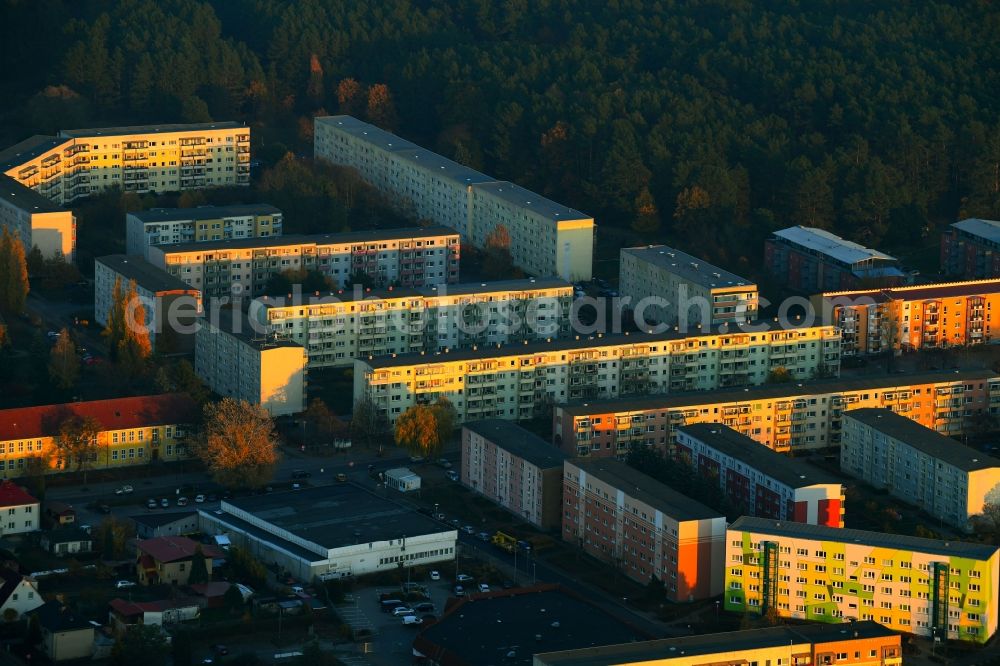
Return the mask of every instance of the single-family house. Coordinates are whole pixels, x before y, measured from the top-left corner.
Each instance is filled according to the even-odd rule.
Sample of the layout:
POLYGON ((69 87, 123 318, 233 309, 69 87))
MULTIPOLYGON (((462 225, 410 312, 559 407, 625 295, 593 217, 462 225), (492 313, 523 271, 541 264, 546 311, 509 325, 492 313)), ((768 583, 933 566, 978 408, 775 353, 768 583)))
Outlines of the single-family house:
POLYGON ((90 658, 93 654, 95 637, 94 626, 87 620, 78 615, 58 600, 52 600, 40 606, 30 613, 37 619, 41 635, 40 650, 53 662, 90 658))

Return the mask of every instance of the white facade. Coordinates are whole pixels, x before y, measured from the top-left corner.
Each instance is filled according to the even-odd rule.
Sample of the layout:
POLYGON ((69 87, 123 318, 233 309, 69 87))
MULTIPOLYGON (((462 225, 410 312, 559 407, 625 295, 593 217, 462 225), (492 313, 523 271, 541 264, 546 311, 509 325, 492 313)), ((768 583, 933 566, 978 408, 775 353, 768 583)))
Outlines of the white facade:
POLYGON ((212 390, 220 395, 261 405, 273 416, 289 415, 304 411, 306 406, 307 384, 306 353, 303 347, 294 342, 269 339, 262 334, 254 332, 244 319, 238 331, 234 329, 228 317, 224 316, 214 322, 211 315, 199 321, 200 326, 195 336, 195 372, 212 390))
POLYGON ((354 358, 385 355, 504 345, 522 341, 565 337, 569 334, 573 287, 564 281, 527 279, 490 283, 445 285, 418 289, 332 294, 304 304, 283 305, 284 299, 261 298, 262 307, 251 306, 250 316, 267 325, 269 331, 305 346, 308 350, 310 367, 352 366, 354 358))
POLYGON ((732 322, 748 322, 757 319, 758 303, 758 292, 756 284, 679 250, 660 245, 646 247, 624 248, 620 251, 619 278, 618 290, 622 298, 632 299, 626 307, 641 311, 646 321, 689 329, 699 325, 708 326, 732 322))
POLYGON ((0 507, 0 535, 6 536, 38 531, 40 527, 40 505, 37 501, 32 503, 0 507))
POLYGON ((275 207, 263 203, 237 206, 202 206, 191 208, 154 209, 126 214, 126 252, 131 255, 138 255, 148 259, 148 246, 197 242, 206 242, 232 239, 281 236, 283 227, 283 213, 275 207))
MULTIPOLYGON (((21 581, 16 585, 7 598, 0 606, 0 618, 9 610, 13 610, 18 618, 29 612, 34 610, 43 605, 44 601, 39 591, 37 581, 23 576, 21 581)), ((19 574, 10 573, 11 577, 19 574)))
POLYGON ((393 468, 385 472, 385 481, 386 487, 395 489, 401 492, 409 492, 419 490, 421 486, 421 478, 411 470, 407 468, 393 468))
POLYGON ((885 488, 894 496, 919 507, 950 525, 969 531, 973 529, 971 518, 983 512, 984 504, 1000 504, 1000 461, 887 410, 863 409, 845 412, 840 453, 841 470, 878 488, 885 488))
POLYGON ((464 238, 479 247, 484 247, 487 236, 500 225, 510 234, 510 251, 515 264, 530 274, 541 277, 558 276, 569 281, 590 279, 592 268, 594 222, 592 217, 547 199, 509 182, 501 181, 454 162, 383 130, 348 116, 315 118, 314 153, 316 158, 356 169, 364 180, 395 199, 399 205, 419 217, 460 230, 464 238))

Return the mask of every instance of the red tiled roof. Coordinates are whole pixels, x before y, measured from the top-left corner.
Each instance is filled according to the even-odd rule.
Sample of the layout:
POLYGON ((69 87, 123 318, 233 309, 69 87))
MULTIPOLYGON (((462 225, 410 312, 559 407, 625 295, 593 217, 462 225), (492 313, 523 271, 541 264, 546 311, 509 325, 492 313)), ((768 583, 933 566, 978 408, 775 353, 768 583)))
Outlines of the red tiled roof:
POLYGON ((227 593, 231 585, 231 583, 220 581, 203 584, 195 584, 189 586, 192 592, 205 597, 222 597, 227 593))
POLYGON ((182 394, 163 394, 159 395, 119 398, 105 400, 0 410, 0 441, 57 436, 62 421, 71 416, 93 417, 101 424, 104 430, 117 430, 159 425, 182 424, 194 423, 197 413, 196 403, 187 396, 182 394))
POLYGON ((137 545, 138 549, 158 562, 165 563, 190 558, 194 555, 197 548, 201 546, 203 555, 207 558, 221 557, 224 553, 215 547, 210 545, 200 544, 189 538, 178 536, 166 536, 140 541, 137 545))
POLYGON ((0 507, 7 507, 20 506, 39 503, 40 502, 22 488, 8 480, 4 480, 0 485, 0 507))
POLYGON ((109 602, 109 606, 116 612, 126 618, 142 614, 146 612, 161 612, 173 608, 179 608, 189 606, 189 603, 182 601, 160 600, 144 602, 134 602, 119 598, 115 598, 109 602))

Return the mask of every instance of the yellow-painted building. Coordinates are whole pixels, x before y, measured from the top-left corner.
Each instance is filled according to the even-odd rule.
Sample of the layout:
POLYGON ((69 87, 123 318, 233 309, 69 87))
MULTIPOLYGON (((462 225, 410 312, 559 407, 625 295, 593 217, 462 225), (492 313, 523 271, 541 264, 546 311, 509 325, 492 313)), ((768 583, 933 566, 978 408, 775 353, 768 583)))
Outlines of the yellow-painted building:
POLYGON ((138 255, 148 259, 148 246, 233 239, 282 236, 283 227, 283 213, 275 207, 267 204, 248 204, 224 206, 200 206, 193 208, 158 208, 128 213, 126 217, 126 252, 131 255, 138 255))
POLYGON ((993 319, 993 304, 1000 306, 1000 279, 972 281, 854 291, 830 292, 812 296, 812 304, 825 321, 839 326, 843 330, 845 355, 877 354, 891 348, 894 353, 924 349, 993 343, 1000 334, 1000 309, 997 319, 993 319))
POLYGON ((184 459, 189 456, 186 440, 191 426, 197 419, 197 407, 189 397, 178 394, 157 395, 0 410, 0 473, 5 478, 23 477, 34 460, 40 460, 50 472, 73 471, 79 467, 79 462, 62 453, 56 441, 63 423, 71 419, 93 417, 100 427, 94 452, 84 462, 85 469, 102 469, 184 459))
POLYGON ((400 354, 465 349, 565 337, 569 335, 573 285, 558 279, 532 279, 446 285, 412 289, 387 289, 342 291, 319 297, 309 297, 306 303, 286 304, 287 299, 263 297, 251 305, 251 315, 279 337, 292 340, 308 348, 309 367, 352 366, 355 359, 400 354))
POLYGON ((1000 552, 996 546, 952 540, 939 540, 741 516, 727 531, 724 607, 728 611, 761 614, 773 609, 780 617, 827 623, 842 623, 849 620, 872 620, 900 632, 985 643, 997 629, 1000 552))
POLYGON ((773 369, 784 368, 795 378, 808 379, 819 374, 839 374, 839 331, 834 327, 825 326, 686 336, 678 333, 640 334, 561 340, 432 354, 412 354, 355 360, 354 399, 369 395, 391 423, 413 404, 430 403, 443 396, 455 406, 461 421, 494 418, 518 420, 536 416, 548 405, 572 400, 595 399, 763 384, 773 369))

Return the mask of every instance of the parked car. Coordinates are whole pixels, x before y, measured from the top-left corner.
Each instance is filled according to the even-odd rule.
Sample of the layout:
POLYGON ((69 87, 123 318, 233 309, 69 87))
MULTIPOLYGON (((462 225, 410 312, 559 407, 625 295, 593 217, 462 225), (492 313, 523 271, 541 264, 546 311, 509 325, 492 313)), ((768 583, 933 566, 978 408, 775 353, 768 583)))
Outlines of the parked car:
POLYGON ((160 505, 164 508, 168 508, 170 505, 170 500, 166 498, 163 498, 160 503, 160 505))
POLYGON ((475 533, 475 532, 474 528, 470 525, 466 525, 461 528, 461 530, 465 533, 471 535, 475 533))
POLYGON ((453 589, 454 596, 461 597, 465 595, 465 591, 463 585, 455 585, 453 589))
POLYGON ((392 616, 398 617, 408 615, 415 615, 415 610, 407 606, 399 606, 392 610, 392 616))
POLYGON ((445 469, 450 469, 452 466, 451 462, 444 458, 440 458, 438 461, 438 465, 444 468, 445 469))
POLYGON ((204 503, 206 498, 204 494, 197 494, 194 499, 195 503, 204 503))
POLYGON ((459 481, 459 476, 457 472, 453 470, 448 470, 445 477, 451 481, 459 481))
POLYGON ((483 583, 478 584, 478 589, 480 593, 486 593, 490 592, 489 584, 483 583))
POLYGON ((347 481, 347 475, 344 473, 338 473, 336 476, 336 481, 342 483, 347 481))
POLYGON ((154 509, 158 508, 159 504, 156 499, 149 499, 147 502, 147 508, 150 509, 154 509))
POLYGON ((422 602, 415 605, 414 608, 416 611, 422 613, 433 612, 436 610, 434 604, 430 602, 422 602))
POLYGON ((115 490, 115 494, 118 495, 131 494, 134 490, 133 486, 129 485, 124 485, 115 490))
POLYGON ((182 496, 178 498, 177 502, 177 506, 179 507, 183 507, 188 505, 188 501, 187 497, 182 496))
POLYGON ((413 464, 421 463, 425 461, 425 456, 415 455, 414 456, 410 456, 409 460, 413 464))
POLYGON ((470 583, 474 580, 471 576, 464 574, 458 574, 456 577, 456 581, 459 583, 470 583))
POLYGON ((380 607, 383 612, 387 613, 391 612, 402 605, 402 601, 399 599, 385 599, 380 602, 380 607))
POLYGON ((460 523, 459 519, 455 518, 452 519, 447 522, 456 527, 457 527, 461 524, 460 523))
POLYGON ((116 582, 116 589, 120 589, 137 586, 135 582, 124 580, 120 580, 116 582))
POLYGON ((305 470, 298 469, 292 471, 291 478, 294 480, 302 479, 306 479, 311 477, 311 473, 305 470))
POLYGON ((478 533, 477 538, 481 540, 481 541, 488 542, 490 541, 490 534, 487 532, 482 532, 478 533))
POLYGON ((405 626, 416 626, 422 624, 423 620, 415 615, 404 615, 402 618, 402 624, 405 626))
POLYGON ((439 581, 441 577, 439 572, 435 570, 432 570, 429 575, 431 581, 439 581))

